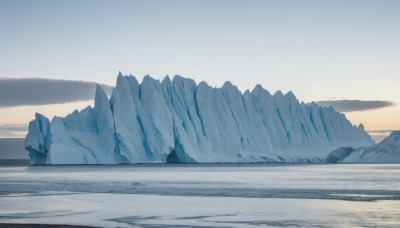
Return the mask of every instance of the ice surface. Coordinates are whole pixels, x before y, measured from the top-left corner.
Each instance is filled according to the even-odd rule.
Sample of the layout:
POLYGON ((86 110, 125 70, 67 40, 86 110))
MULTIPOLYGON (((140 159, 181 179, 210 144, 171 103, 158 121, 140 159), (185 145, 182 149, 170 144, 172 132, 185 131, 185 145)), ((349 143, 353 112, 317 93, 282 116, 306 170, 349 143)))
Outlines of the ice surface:
POLYGON ((327 160, 333 161, 331 158, 335 157, 339 151, 343 152, 347 149, 348 153, 342 153, 340 157, 334 163, 338 162, 351 163, 400 163, 400 131, 393 131, 391 135, 386 138, 381 142, 379 144, 368 147, 363 147, 355 149, 351 148, 340 148, 335 151, 331 152, 328 156, 327 160))
POLYGON ((307 164, 177 164, 145 164, 147 165, 89 166, 58 166, 0 167, 0 206, 0 223, 72 224, 105 227, 244 227, 261 226, 296 227, 363 227, 367 226, 396 227, 400 225, 399 213, 400 209, 400 164, 394 164, 307 164))
POLYGON ((47 156, 49 149, 49 145, 51 144, 49 134, 50 123, 48 119, 42 115, 36 112, 35 119, 29 123, 28 133, 25 140, 25 147, 29 154, 30 159, 33 164, 42 164, 46 163, 47 156))
POLYGON ((291 164, 272 164, 259 163, 255 164, 153 164, 106 166, 83 166, 79 165, 63 166, 0 167, 0 185, 1 193, 56 191, 112 193, 132 193, 170 195, 185 195, 259 197, 302 198, 333 199, 364 200, 377 200, 373 197, 366 198, 330 196, 333 194, 345 194, 392 195, 389 199, 399 199, 400 193, 400 164, 394 164, 291 164), (379 186, 375 183, 379 181, 379 186))
POLYGON ((326 163, 337 163, 342 161, 354 151, 354 149, 350 147, 342 147, 335 150, 328 154, 327 158, 325 160, 326 163))
POLYGON ((31 122, 25 145, 30 154, 32 164, 101 164, 179 162, 185 163, 218 162, 313 162, 322 161, 330 150, 343 146, 366 146, 374 143, 362 126, 353 126, 344 115, 337 112, 332 108, 320 107, 314 103, 306 104, 297 100, 293 93, 284 94, 279 91, 273 95, 259 85, 252 90, 242 93, 228 81, 220 88, 213 88, 202 82, 198 85, 191 79, 175 76, 172 81, 168 76, 161 82, 146 75, 140 85, 134 76, 124 76, 120 73, 117 79, 117 84, 109 100, 101 87, 97 86, 94 108, 89 107, 79 112, 75 111, 64 118, 55 117, 51 122, 45 117, 37 114, 36 119, 31 122))
POLYGON ((221 197, 171 196, 163 196, 128 194, 96 193, 54 194, 50 192, 39 195, 16 195, 0 198, 0 204, 12 206, 8 208, 0 208, 1 223, 44 224, 58 224, 81 225, 101 227, 249 227, 381 227, 398 227, 400 223, 397 215, 400 208, 398 201, 358 202, 324 200, 312 199, 292 199, 221 197))

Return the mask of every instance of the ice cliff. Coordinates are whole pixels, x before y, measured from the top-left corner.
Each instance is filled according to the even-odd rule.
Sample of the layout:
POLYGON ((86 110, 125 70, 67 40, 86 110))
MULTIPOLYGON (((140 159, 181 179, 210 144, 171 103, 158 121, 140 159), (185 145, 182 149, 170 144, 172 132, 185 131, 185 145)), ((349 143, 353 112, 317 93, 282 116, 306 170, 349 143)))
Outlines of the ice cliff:
POLYGON ((197 84, 191 79, 175 76, 172 81, 168 76, 161 81, 146 76, 140 84, 135 77, 119 74, 116 85, 109 100, 101 87, 97 87, 94 107, 88 107, 80 111, 75 111, 63 118, 55 117, 50 121, 39 113, 29 125, 29 130, 25 143, 33 164, 98 164, 180 162, 188 163, 201 162, 313 162, 322 161, 331 149, 343 146, 364 146, 374 144, 362 126, 353 126, 343 114, 337 112, 332 108, 321 107, 314 103, 307 104, 298 101, 291 91, 284 95, 279 91, 272 95, 258 84, 252 91, 242 93, 228 81, 220 88, 212 88, 204 82, 197 84))
POLYGON ((343 147, 331 152, 327 157, 326 160, 327 163, 400 163, 400 131, 393 131, 391 135, 386 138, 379 144, 368 147, 363 147, 355 149, 351 148, 343 148, 343 147))

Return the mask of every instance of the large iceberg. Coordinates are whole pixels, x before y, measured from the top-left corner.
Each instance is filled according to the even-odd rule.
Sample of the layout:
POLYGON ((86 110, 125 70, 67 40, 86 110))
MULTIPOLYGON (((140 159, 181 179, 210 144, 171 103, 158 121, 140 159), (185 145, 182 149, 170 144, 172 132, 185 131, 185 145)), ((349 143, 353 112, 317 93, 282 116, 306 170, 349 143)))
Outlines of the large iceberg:
POLYGON ((363 147, 354 149, 350 147, 345 148, 345 147, 338 148, 337 150, 333 151, 327 156, 326 161, 328 163, 400 163, 400 131, 393 131, 388 137, 378 144, 368 147, 363 147))
POLYGON ((298 101, 291 91, 285 95, 279 91, 272 95, 258 84, 252 91, 240 92, 237 87, 227 82, 220 88, 212 88, 204 82, 197 84, 192 79, 175 76, 172 81, 167 75, 161 82, 146 75, 140 85, 134 76, 124 76, 120 73, 110 99, 99 85, 97 88, 94 107, 88 107, 80 111, 75 111, 63 118, 55 117, 50 121, 39 113, 29 125, 29 131, 25 141, 25 146, 29 153, 32 164, 100 164, 180 162, 185 163, 210 162, 321 162, 332 149, 342 146, 360 147, 373 144, 371 137, 365 132, 363 126, 353 126, 343 114, 336 112, 332 107, 321 107, 314 103, 307 104, 298 101))

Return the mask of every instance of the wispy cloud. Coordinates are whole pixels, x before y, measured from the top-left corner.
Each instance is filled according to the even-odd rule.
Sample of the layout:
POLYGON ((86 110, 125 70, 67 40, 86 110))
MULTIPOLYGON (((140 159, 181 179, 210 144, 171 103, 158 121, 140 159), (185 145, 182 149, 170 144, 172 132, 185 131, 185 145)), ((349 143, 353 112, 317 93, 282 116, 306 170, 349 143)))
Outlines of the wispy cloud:
MULTIPOLYGON (((94 98, 96 83, 83 81, 62 80, 38 78, 0 78, 0 107, 10 107, 26 105, 36 105, 57 104, 78 101, 90 100, 94 98)), ((106 93, 110 94, 113 87, 108 85, 102 85, 106 92, 106 93)))
POLYGON ((331 100, 321 101, 315 102, 322 106, 331 106, 337 110, 337 111, 344 112, 364 111, 367 110, 378 109, 393 106, 397 104, 391 101, 372 100, 374 101, 353 100, 347 100, 344 99, 340 100, 331 100))
POLYGON ((389 134, 394 131, 397 131, 395 130, 371 130, 367 131, 368 133, 373 134, 389 134))
POLYGON ((27 135, 28 125, 26 124, 2 124, 4 125, 0 125, 0 138, 18 138, 25 137, 26 133, 27 135))

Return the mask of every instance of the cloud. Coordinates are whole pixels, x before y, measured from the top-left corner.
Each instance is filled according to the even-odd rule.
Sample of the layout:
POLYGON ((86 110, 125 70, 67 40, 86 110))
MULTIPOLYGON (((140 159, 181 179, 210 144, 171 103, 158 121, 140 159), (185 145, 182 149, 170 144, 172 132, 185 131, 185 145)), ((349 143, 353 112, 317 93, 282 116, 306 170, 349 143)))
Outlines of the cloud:
POLYGON ((363 111, 368 110, 377 109, 394 106, 395 104, 394 102, 390 101, 382 101, 376 100, 372 101, 352 100, 347 100, 343 99, 341 100, 337 100, 317 101, 316 103, 322 106, 332 106, 336 110, 340 112, 346 112, 363 111))
MULTIPOLYGON (((5 107, 10 107, 26 105, 37 105, 58 104, 79 101, 90 100, 94 98, 96 83, 83 81, 62 80, 38 78, 0 78, 0 108, 5 107)), ((101 85, 105 90, 107 94, 111 93, 113 87, 108 85, 101 85)))
POLYGON ((28 129, 28 125, 26 124, 2 124, 4 125, 0 125, 0 138, 16 138, 25 137, 25 136, 27 133, 28 129))
POLYGON ((371 130, 367 131, 368 133, 373 134, 389 134, 397 130, 371 130))

